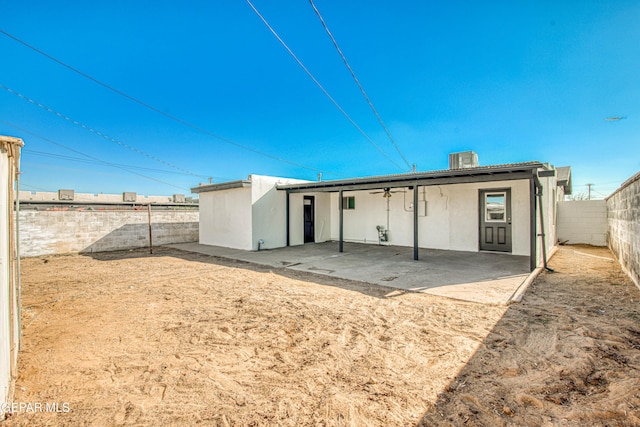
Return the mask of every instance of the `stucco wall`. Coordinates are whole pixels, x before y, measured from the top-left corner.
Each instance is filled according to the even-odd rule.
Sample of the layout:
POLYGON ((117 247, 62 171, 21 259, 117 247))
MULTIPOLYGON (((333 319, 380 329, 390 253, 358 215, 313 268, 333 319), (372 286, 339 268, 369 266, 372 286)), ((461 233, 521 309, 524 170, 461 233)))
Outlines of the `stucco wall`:
MULTIPOLYGON (((542 233, 542 223, 541 225, 539 210, 542 210, 544 219, 544 228, 547 257, 550 252, 557 242, 557 203, 558 197, 557 176, 542 178, 538 179, 543 187, 542 200, 542 207, 540 207, 540 198, 536 197, 537 210, 536 211, 536 234, 539 235, 542 233)), ((541 246, 541 237, 537 237, 536 246, 537 252, 536 265, 541 265, 543 261, 543 254, 541 246)))
MULTIPOLYGON (((529 180, 499 182, 462 184, 423 187, 419 187, 419 246, 426 248, 466 251, 477 251, 479 247, 479 189, 511 188, 512 206, 512 226, 513 254, 520 255, 528 255, 530 238, 529 217, 529 180)), ((382 197, 382 193, 370 194, 374 191, 344 192, 344 196, 354 196, 356 209, 344 211, 344 240, 371 243, 378 243, 377 225, 387 226, 387 198, 382 197)), ((396 189, 389 200, 389 244, 404 246, 413 246, 413 213, 411 205, 413 201, 413 190, 396 189)), ((338 193, 332 193, 331 222, 331 238, 338 240, 339 228, 338 193)))
MULTIPOLYGON (((343 210, 344 226, 343 232, 345 241, 368 243, 378 243, 378 236, 377 225, 389 230, 389 244, 409 246, 413 244, 413 215, 409 205, 413 200, 413 190, 401 189, 394 189, 390 198, 383 197, 382 190, 358 191, 343 192, 343 197, 355 197, 355 209, 347 209, 343 210), (389 209, 388 224, 387 228, 387 201, 389 209)), ((332 193, 331 221, 332 225, 332 240, 339 240, 339 204, 338 193, 332 193)))
POLYGON ((254 250, 258 250, 258 242, 261 238, 265 243, 261 247, 266 249, 286 246, 286 192, 275 189, 276 184, 288 184, 292 183, 305 182, 298 180, 286 178, 257 175, 251 175, 251 191, 252 203, 251 207, 252 213, 252 240, 250 249, 254 250))
POLYGON ((251 188, 239 188, 220 191, 200 193, 199 202, 200 217, 199 242, 205 244, 247 250, 252 250, 252 229, 251 188))
POLYGON ((286 246, 286 193, 275 189, 277 184, 301 183, 306 181, 286 178, 257 175, 253 174, 249 178, 250 183, 246 187, 223 190, 201 192, 199 196, 200 220, 199 243, 204 244, 246 250, 257 250, 259 240, 264 240, 262 248, 266 249, 286 246))
POLYGON ((579 201, 575 201, 562 201, 558 203, 558 240, 562 242, 566 241, 570 244, 587 244, 597 246, 607 246, 607 206, 605 200, 589 200, 579 201))
POLYGON ((608 245, 617 257, 621 265, 638 286, 640 287, 640 172, 623 184, 619 189, 606 199, 608 223, 608 245))
POLYGON ((337 196, 333 199, 330 193, 295 193, 290 195, 290 246, 300 245, 304 243, 304 233, 303 200, 304 196, 314 196, 315 215, 314 222, 314 236, 317 243, 324 242, 332 239, 332 230, 334 205, 337 212, 337 196))
MULTIPOLYGON (((127 249, 148 246, 148 211, 45 211, 25 210, 20 212, 20 244, 21 256, 34 256, 80 252, 95 252, 127 249)), ((198 241, 198 211, 152 211, 151 216, 153 245, 198 241)))

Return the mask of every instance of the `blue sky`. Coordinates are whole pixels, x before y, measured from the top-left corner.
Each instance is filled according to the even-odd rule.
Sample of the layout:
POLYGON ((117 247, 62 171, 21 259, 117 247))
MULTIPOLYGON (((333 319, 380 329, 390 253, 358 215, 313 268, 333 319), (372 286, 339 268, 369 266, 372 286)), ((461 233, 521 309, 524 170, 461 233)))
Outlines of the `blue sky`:
MULTIPOLYGON (((25 141, 22 163, 22 189, 55 191, 62 187, 90 193, 117 193, 129 191, 153 195, 185 193, 200 182, 242 179, 253 173, 315 180, 319 170, 328 179, 407 172, 408 168, 372 112, 307 0, 251 1, 258 10, 339 105, 386 155, 382 155, 340 112, 305 73, 244 0, 175 2, 117 1, 104 2, 4 2, 0 40, 3 63, 0 80, 0 134, 22 137, 25 141), (78 74, 9 37, 7 33, 90 76, 167 114, 161 115, 78 74), (86 127, 77 125, 33 103, 38 103, 86 127)), ((420 171, 447 168, 448 153, 469 150, 477 151, 481 165, 537 160, 573 168, 574 192, 586 192, 586 183, 594 183, 594 196, 607 195, 640 169, 640 1, 423 2, 414 0, 341 2, 313 0, 405 158, 420 171)))

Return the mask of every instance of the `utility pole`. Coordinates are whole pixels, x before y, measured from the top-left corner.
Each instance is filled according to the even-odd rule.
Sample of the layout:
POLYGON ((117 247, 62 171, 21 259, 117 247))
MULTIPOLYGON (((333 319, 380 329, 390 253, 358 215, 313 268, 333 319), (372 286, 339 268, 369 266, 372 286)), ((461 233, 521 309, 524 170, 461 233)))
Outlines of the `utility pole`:
POLYGON ((588 186, 588 200, 591 200, 591 187, 595 184, 590 183, 585 184, 588 186))

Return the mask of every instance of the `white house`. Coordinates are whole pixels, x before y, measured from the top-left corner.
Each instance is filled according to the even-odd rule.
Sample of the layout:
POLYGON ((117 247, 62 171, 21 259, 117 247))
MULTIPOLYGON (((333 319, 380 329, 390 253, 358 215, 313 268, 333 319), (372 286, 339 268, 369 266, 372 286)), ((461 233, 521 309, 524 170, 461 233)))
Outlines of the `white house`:
POLYGON ((276 248, 287 245, 286 209, 287 191, 277 191, 278 185, 308 182, 299 180, 256 175, 252 175, 246 180, 232 181, 218 184, 202 185, 190 190, 194 193, 200 193, 199 207, 200 211, 199 234, 199 242, 203 244, 247 250, 258 250, 260 239, 266 243, 260 247, 276 248), (203 212, 206 217, 202 219, 203 212))
POLYGON ((474 153, 454 153, 450 158, 451 168, 446 170, 315 182, 254 175, 245 180, 199 186, 191 189, 200 196, 200 243, 247 250, 255 250, 338 240, 342 252, 342 241, 414 247, 414 259, 418 259, 418 248, 426 248, 461 251, 497 251, 529 256, 532 269, 542 261, 541 234, 546 236, 545 250, 549 250, 556 243, 556 202, 564 197, 565 186, 558 187, 555 168, 546 163, 530 162, 479 167, 474 153), (471 155, 472 161, 468 164, 455 162, 461 157, 471 155))

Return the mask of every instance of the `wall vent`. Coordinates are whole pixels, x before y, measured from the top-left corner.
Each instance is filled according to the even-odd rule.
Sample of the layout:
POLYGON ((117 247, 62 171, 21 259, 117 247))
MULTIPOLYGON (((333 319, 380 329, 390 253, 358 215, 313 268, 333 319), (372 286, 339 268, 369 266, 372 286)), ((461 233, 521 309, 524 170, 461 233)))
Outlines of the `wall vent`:
POLYGON ((460 169, 478 167, 479 165, 478 161, 478 157, 476 153, 472 151, 467 151, 465 152, 453 153, 449 154, 449 169, 460 169))

